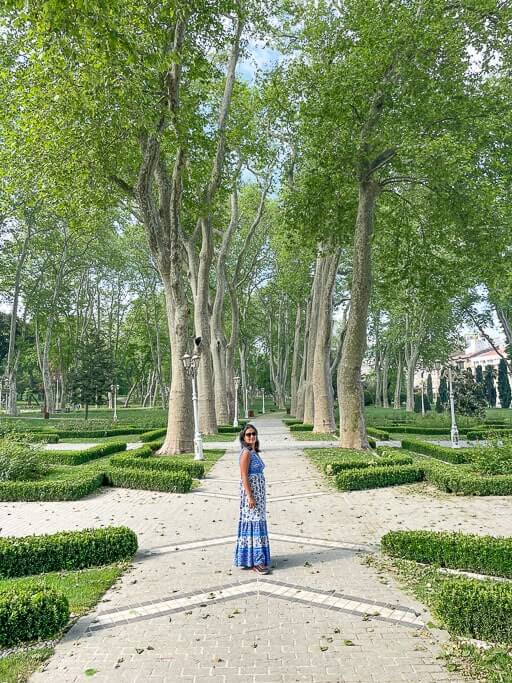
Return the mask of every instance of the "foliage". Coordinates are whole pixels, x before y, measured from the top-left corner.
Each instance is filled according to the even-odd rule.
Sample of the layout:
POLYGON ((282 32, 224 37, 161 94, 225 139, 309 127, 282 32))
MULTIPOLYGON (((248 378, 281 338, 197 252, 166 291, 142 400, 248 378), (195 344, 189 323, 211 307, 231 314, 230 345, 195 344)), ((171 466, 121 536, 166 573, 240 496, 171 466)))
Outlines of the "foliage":
POLYGON ((429 372, 427 376, 427 381, 426 392, 428 399, 430 407, 434 404, 433 393, 433 389, 432 376, 430 372, 429 372))
POLYGON ((391 486, 416 482, 424 479, 424 472, 421 466, 414 465, 404 465, 373 467, 343 471, 336 475, 335 479, 335 483, 338 489, 343 490, 357 490, 391 486))
POLYGON ((192 484, 192 477, 187 472, 179 471, 157 471, 153 470, 149 471, 133 468, 130 469, 126 468, 112 467, 108 474, 108 480, 114 486, 147 490, 184 493, 190 491, 192 484))
POLYGON ((402 449, 409 450, 418 453, 424 454, 442 461, 454 464, 466 463, 470 461, 472 451, 467 450, 453 449, 422 441, 410 439, 404 439, 402 442, 402 449))
POLYGON ((512 539, 492 536, 482 536, 457 532, 420 531, 390 531, 381 538, 381 547, 384 552, 392 556, 423 563, 433 563, 439 566, 495 576, 512 578, 512 539))
POLYGON ((165 437, 167 432, 167 428, 161 428, 145 432, 139 436, 141 442, 149 442, 154 441, 161 437, 165 437))
POLYGON ((77 500, 97 490, 103 483, 104 477, 103 473, 90 472, 80 469, 72 477, 68 476, 60 478, 47 478, 36 481, 6 481, 0 482, 0 501, 42 501, 77 500))
POLYGON ((5 647, 28 641, 48 639, 56 636, 66 624, 69 618, 69 606, 66 598, 53 590, 42 590, 14 589, 0 594, 0 645, 5 647))
POLYGON ((40 455, 41 460, 48 463, 66 465, 79 465, 117 452, 126 450, 127 444, 123 442, 110 441, 84 450, 71 450, 67 451, 61 450, 46 450, 40 455))
POLYGON ((498 373, 498 391, 501 407, 507 410, 510 406, 512 397, 510 383, 509 379, 507 362, 502 357, 499 362, 498 373))
POLYGON ((123 455, 115 456, 110 460, 110 466, 114 468, 133 469, 147 471, 170 472, 184 472, 195 478, 203 478, 205 469, 201 462, 195 461, 188 461, 182 458, 177 458, 173 456, 149 456, 141 457, 134 451, 130 451, 123 455))
POLYGON ((379 428, 371 427, 367 427, 366 431, 368 435, 375 437, 380 440, 389 440, 389 432, 379 428))
POLYGON ((443 491, 460 495, 493 496, 512 496, 512 475, 503 475, 483 476, 473 472, 464 465, 451 465, 447 463, 433 460, 429 461, 425 460, 420 463, 425 472, 425 478, 443 491))
POLYGON ((6 436, 0 440, 0 482, 13 481, 27 481, 40 479, 46 473, 47 469, 42 462, 42 456, 44 451, 36 449, 27 445, 19 440, 16 436, 6 436))
POLYGON ((324 470, 327 475, 335 475, 343 471, 348 470, 377 467, 385 467, 401 465, 408 465, 413 463, 412 457, 395 452, 397 453, 390 453, 383 457, 371 457, 368 455, 363 455, 359 458, 349 454, 344 457, 340 457, 324 463, 324 470))
POLYGON ((453 383, 455 410, 457 414, 483 418, 485 414, 485 399, 480 385, 476 382, 470 369, 461 371, 455 373, 453 383))
POLYGON ((512 643, 512 586, 507 583, 501 583, 463 578, 455 578, 446 581, 441 584, 436 601, 435 611, 442 620, 450 632, 466 637, 492 642, 512 643))
POLYGON ((92 404, 99 404, 103 402, 107 392, 114 378, 114 371, 112 363, 112 357, 108 350, 104 336, 96 331, 89 331, 81 343, 77 353, 75 363, 70 371, 69 382, 70 390, 73 402, 85 405, 85 418, 88 419, 88 406, 92 404))
POLYGON ((126 527, 106 527, 106 528, 61 532, 49 535, 18 537, 5 537, 0 540, 0 577, 15 577, 64 570, 74 570, 109 564, 123 560, 131 560, 137 549, 137 538, 134 532, 126 527))
POLYGON ((491 475, 512 474, 512 438, 499 435, 489 440, 488 445, 480 445, 473 448, 471 458, 474 468, 478 471, 485 475, 491 475))
POLYGON ((436 401, 436 411, 439 412, 445 411, 447 408, 449 399, 448 390, 448 386, 446 374, 443 372, 441 376, 439 385, 438 394, 436 401))
POLYGON ((485 366, 484 381, 484 394, 486 399, 489 406, 493 408, 496 406, 496 398, 497 398, 495 385, 496 371, 494 367, 490 365, 485 366))

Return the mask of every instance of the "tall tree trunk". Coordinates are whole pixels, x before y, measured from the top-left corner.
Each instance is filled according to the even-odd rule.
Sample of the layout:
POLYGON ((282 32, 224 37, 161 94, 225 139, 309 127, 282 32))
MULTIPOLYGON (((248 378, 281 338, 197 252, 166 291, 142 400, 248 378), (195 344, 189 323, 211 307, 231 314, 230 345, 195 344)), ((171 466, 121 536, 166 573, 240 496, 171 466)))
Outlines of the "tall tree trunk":
POLYGON ((316 344, 317 324, 323 274, 322 272, 324 263, 320 249, 319 249, 316 260, 315 271, 312 288, 312 302, 310 320, 310 329, 308 342, 304 403, 304 422, 308 424, 313 424, 314 420, 314 403, 312 379, 314 362, 314 353, 316 344))
POLYGON ((398 410, 401 406, 401 392, 402 370, 402 353, 399 349, 398 358, 396 380, 394 396, 394 403, 393 408, 398 410))
POLYGON ((351 297, 351 303, 338 375, 338 393, 340 409, 340 445, 344 448, 368 448, 363 409, 363 396, 361 378, 361 367, 366 348, 367 319, 372 279, 371 242, 374 226, 375 207, 380 187, 372 180, 362 180, 359 187, 359 202, 355 229, 351 297))
POLYGON ((305 387, 307 368, 307 355, 309 343, 310 325, 312 303, 312 299, 309 298, 306 310, 306 314, 303 339, 303 347, 301 367, 299 384, 297 394, 297 401, 295 417, 303 422, 304 420, 305 387))
POLYGON ((19 352, 16 352, 16 335, 17 319, 23 266, 27 255, 31 234, 30 224, 28 225, 26 234, 21 251, 18 257, 16 268, 10 325, 9 342, 5 375, 9 382, 6 399, 6 411, 8 415, 15 416, 18 414, 17 405, 17 369, 19 357, 19 352))
POLYGON ((312 380, 314 408, 313 413, 314 417, 313 431, 319 433, 333 433, 336 429, 334 411, 332 385, 330 366, 330 355, 332 335, 333 294, 341 251, 337 250, 334 254, 322 256, 323 261, 321 286, 318 301, 317 328, 313 364, 312 380))
POLYGON ((508 318, 503 309, 498 306, 495 306, 496 313, 505 335, 507 345, 512 345, 512 326, 508 318))
POLYGON ((382 360, 382 406, 385 408, 389 408, 389 404, 388 385, 389 381, 388 377, 389 373, 389 358, 386 347, 383 351, 382 360))
POLYGON ((136 380, 131 386, 127 395, 124 402, 124 408, 128 407, 132 396, 137 386, 138 382, 138 380, 136 380))
POLYGON ((414 377, 419 355, 419 345, 414 341, 406 341, 404 348, 404 353, 406 369, 406 412, 414 412, 414 377))
POLYGON ((302 316, 301 303, 297 304, 294 336, 293 353, 291 375, 291 386, 290 384, 291 402, 290 411, 291 415, 296 415, 297 405, 298 374, 298 365, 300 341, 301 327, 302 316))

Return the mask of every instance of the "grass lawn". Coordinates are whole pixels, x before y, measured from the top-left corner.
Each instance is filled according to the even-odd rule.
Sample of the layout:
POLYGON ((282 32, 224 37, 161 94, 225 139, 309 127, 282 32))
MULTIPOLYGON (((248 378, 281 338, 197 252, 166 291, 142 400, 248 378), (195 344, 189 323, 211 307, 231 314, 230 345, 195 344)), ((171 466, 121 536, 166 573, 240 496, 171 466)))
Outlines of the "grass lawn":
POLYGON ((308 431, 297 431, 293 432, 290 432, 293 438, 299 441, 337 441, 339 437, 337 434, 331 434, 315 433, 308 431))
MULTIPOLYGON (((73 617, 79 617, 91 610, 99 601, 104 594, 127 568, 128 563, 119 563, 100 568, 94 568, 77 571, 63 572, 56 572, 34 576, 0 580, 0 593, 15 585, 21 587, 44 587, 56 589, 68 598, 71 613, 73 617)), ((0 659, 0 683, 24 683, 41 664, 53 654, 53 648, 37 648, 26 652, 22 652, 0 659)))
MULTIPOLYGON (((225 450, 215 449, 204 449, 203 452, 204 456, 204 460, 203 462, 205 470, 205 476, 218 460, 225 454, 225 450)), ((194 455, 189 453, 185 453, 187 454, 182 454, 170 456, 161 456, 164 457, 177 458, 181 458, 190 461, 194 461, 194 455)))
POLYGON ((47 659, 53 654, 53 648, 38 648, 29 651, 12 654, 0 659, 0 679, 1 683, 23 683, 28 680, 31 674, 47 659))
MULTIPOLYGON (((441 656, 448 671, 458 671, 469 677, 487 683, 506 683, 512 681, 512 658, 506 647, 494 646, 487 650, 482 650, 472 645, 463 643, 456 638, 445 644, 445 653, 441 656)), ((363 558, 363 562, 377 568, 381 582, 386 582, 386 573, 391 573, 407 591, 411 592, 416 598, 431 609, 434 603, 434 599, 442 582, 451 577, 440 572, 436 567, 422 565, 412 561, 383 557, 370 556, 363 558)), ((437 624, 428 624, 428 626, 441 626, 437 624)))
POLYGON ((211 435, 203 435, 203 442, 207 443, 214 442, 232 442, 239 437, 237 434, 215 434, 211 435))

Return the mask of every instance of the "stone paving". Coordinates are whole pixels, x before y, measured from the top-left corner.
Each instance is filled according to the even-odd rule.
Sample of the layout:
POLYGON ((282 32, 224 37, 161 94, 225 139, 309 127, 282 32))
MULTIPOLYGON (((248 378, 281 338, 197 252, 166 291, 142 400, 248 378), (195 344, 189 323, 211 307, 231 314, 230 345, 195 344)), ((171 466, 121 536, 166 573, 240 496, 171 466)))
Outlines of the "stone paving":
POLYGON ((381 535, 391 528, 433 528, 512 534, 512 504, 509 498, 464 498, 445 495, 424 484, 397 488, 344 493, 333 490, 303 454, 304 443, 294 442, 280 420, 269 418, 257 418, 268 485, 268 509, 274 572, 266 577, 231 567, 238 513, 238 448, 235 442, 222 445, 228 450, 193 494, 184 495, 107 488, 80 501, 51 503, 0 503, 1 533, 17 535, 126 523, 138 533, 140 549, 132 567, 91 614, 79 620, 64 637, 46 667, 31 678, 34 683, 49 681, 70 683, 83 680, 112 681, 284 683, 295 681, 372 683, 462 681, 458 674, 447 672, 437 658, 442 649, 434 633, 423 627, 430 617, 423 606, 360 561, 364 555, 375 551, 381 535))

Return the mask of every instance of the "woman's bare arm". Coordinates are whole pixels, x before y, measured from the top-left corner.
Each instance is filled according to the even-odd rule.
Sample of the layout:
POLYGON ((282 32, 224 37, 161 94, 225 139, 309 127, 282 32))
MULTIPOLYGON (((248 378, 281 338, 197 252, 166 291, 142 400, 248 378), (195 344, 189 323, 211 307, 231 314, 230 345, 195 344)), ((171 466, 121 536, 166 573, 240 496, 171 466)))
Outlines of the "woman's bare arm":
POLYGON ((244 449, 240 457, 240 474, 243 487, 248 499, 249 508, 254 508, 256 505, 255 501, 250 484, 249 479, 249 470, 250 460, 251 456, 248 450, 244 449))

